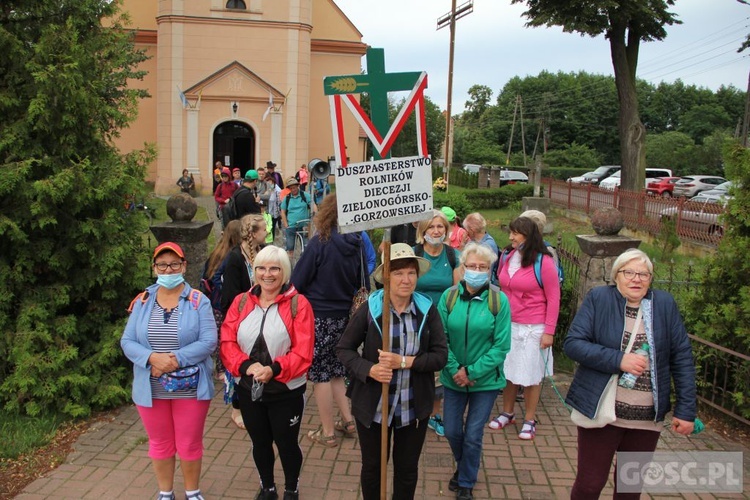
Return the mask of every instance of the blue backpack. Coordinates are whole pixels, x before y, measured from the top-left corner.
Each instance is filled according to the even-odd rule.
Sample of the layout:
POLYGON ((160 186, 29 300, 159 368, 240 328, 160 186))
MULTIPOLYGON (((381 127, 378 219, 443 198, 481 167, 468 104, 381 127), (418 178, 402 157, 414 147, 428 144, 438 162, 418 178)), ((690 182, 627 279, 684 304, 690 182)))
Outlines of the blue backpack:
MULTIPOLYGON (((534 265, 534 274, 537 282, 540 288, 544 288, 541 275, 542 255, 541 253, 537 255, 534 265)), ((556 252, 551 252, 556 267, 559 281, 562 286, 564 279, 564 270, 560 264, 556 252)), ((500 251, 499 262, 499 266, 498 270, 502 268, 506 263, 510 253, 510 250, 505 249, 500 251)), ((545 241, 545 245, 550 249, 555 249, 550 244, 545 241)))

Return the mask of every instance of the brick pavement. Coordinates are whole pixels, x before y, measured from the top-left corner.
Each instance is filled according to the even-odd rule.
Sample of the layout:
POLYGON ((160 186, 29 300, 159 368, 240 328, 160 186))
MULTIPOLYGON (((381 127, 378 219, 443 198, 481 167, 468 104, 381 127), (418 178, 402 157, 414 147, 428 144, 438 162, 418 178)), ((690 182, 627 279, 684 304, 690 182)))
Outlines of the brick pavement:
MULTIPOLYGON (((550 384, 545 384, 538 410, 539 426, 535 441, 522 441, 517 438, 518 427, 511 426, 503 431, 485 430, 483 457, 474 494, 477 499, 494 498, 529 499, 568 498, 575 475, 577 447, 575 426, 570 422, 567 411, 554 393, 550 384)), ((97 423, 75 443, 74 450, 60 467, 27 486, 17 499, 32 500, 48 498, 65 499, 155 498, 157 487, 147 453, 147 437, 133 405, 122 408, 112 421, 97 423)), ((222 396, 218 390, 207 419, 204 440, 205 449, 201 488, 207 499, 226 498, 254 498, 259 482, 252 460, 249 436, 230 421, 230 406, 224 405, 222 396)), ((309 500, 355 500, 359 498, 359 477, 360 457, 356 439, 344 439, 336 449, 313 444, 304 437, 308 431, 317 428, 317 410, 310 387, 308 391, 308 404, 303 420, 300 441, 304 459, 300 482, 301 498, 309 500)), ((416 498, 422 500, 456 496, 446 488, 455 467, 447 441, 429 430, 420 463, 420 475, 416 498)), ((658 449, 664 451, 691 449, 714 451, 741 451, 745 453, 744 474, 744 495, 712 496, 683 495, 669 498, 750 498, 750 450, 708 429, 700 435, 687 439, 667 431, 662 434, 658 449)), ((201 197, 196 200, 215 222, 212 197, 201 197)), ((570 379, 570 375, 558 374, 554 378, 559 389, 564 395, 570 379)), ((177 471, 175 489, 178 495, 183 491, 181 474, 177 471)), ((283 485, 283 472, 277 459, 276 482, 283 485)), ((613 485, 610 480, 602 496, 611 497, 613 485)), ((501 397, 493 414, 500 413, 501 397)))
MULTIPOLYGON (((483 455, 478 482, 474 490, 476 498, 519 498, 532 499, 567 498, 575 476, 576 464, 576 433, 567 413, 549 384, 545 384, 539 408, 539 425, 536 439, 531 442, 519 440, 514 425, 503 431, 485 430, 483 455)), ((154 498, 157 487, 147 455, 147 438, 134 406, 125 406, 112 421, 97 423, 78 440, 65 463, 56 470, 28 485, 17 498, 28 500, 44 499, 154 498)), ((259 483, 250 452, 250 441, 245 431, 239 430, 230 420, 230 407, 224 404, 220 393, 213 400, 206 424, 204 459, 201 488, 207 498, 254 498, 259 483)), ((308 387, 308 404, 303 421, 300 442, 304 457, 300 490, 302 499, 353 500, 360 498, 358 481, 360 458, 356 439, 342 439, 336 449, 313 444, 303 436, 317 427, 317 409, 308 387)), ((455 498, 446 485, 454 469, 448 442, 429 431, 421 459, 417 499, 455 498)), ((728 440, 709 429, 701 435, 687 439, 665 430, 659 445, 659 450, 697 449, 715 451, 743 451, 745 455, 744 479, 745 495, 734 495, 733 498, 750 498, 750 449, 728 440)), ((570 376, 559 373, 556 377, 558 388, 565 393, 570 376)), ((277 482, 283 485, 283 473, 277 460, 276 469, 277 482)), ((183 491, 181 474, 177 472, 175 492, 183 491)), ((710 495, 685 495, 677 498, 720 498, 710 495)), ((602 495, 612 497, 611 480, 602 495)), ((499 398, 495 414, 500 411, 499 398)))

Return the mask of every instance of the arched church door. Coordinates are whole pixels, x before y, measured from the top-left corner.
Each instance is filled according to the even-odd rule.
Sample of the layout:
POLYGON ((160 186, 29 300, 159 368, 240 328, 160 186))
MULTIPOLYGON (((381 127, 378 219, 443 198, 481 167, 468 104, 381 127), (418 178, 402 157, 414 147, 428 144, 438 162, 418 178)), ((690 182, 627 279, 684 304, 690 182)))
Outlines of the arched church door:
POLYGON ((247 125, 241 122, 235 121, 227 121, 218 126, 215 130, 213 139, 214 155, 214 162, 219 161, 226 166, 232 168, 239 167, 243 176, 248 169, 256 169, 254 151, 255 153, 255 136, 253 130, 247 125))

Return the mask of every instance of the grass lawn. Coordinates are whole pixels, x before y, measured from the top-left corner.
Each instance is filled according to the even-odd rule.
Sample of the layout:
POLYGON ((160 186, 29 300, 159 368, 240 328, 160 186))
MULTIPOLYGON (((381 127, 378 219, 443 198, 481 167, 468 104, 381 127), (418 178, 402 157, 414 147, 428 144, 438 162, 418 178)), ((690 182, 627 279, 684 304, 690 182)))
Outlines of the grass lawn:
POLYGON ((44 415, 36 417, 13 415, 3 413, 0 425, 0 435, 4 436, 0 441, 0 459, 13 458, 33 450, 48 443, 54 436, 60 424, 66 420, 61 416, 44 415))

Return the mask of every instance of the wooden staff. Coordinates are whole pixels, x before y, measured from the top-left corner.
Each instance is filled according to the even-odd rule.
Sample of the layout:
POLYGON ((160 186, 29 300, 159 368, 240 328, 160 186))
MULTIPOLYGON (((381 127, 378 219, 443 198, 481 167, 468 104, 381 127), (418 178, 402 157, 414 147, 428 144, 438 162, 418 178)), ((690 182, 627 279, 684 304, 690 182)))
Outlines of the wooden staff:
MULTIPOLYGON (((390 324, 391 320, 390 311, 390 268, 391 232, 390 228, 386 228, 384 232, 382 260, 383 258, 383 264, 382 277, 384 286, 382 324, 382 349, 385 353, 390 351, 390 324)), ((386 500, 387 488, 387 464, 388 438, 389 393, 389 383, 382 383, 382 391, 381 454, 380 496, 381 500, 386 500)))

